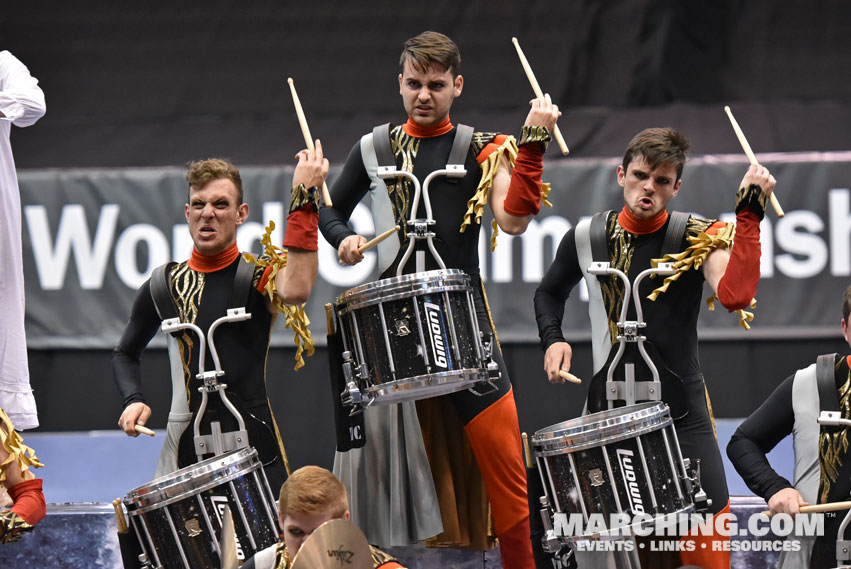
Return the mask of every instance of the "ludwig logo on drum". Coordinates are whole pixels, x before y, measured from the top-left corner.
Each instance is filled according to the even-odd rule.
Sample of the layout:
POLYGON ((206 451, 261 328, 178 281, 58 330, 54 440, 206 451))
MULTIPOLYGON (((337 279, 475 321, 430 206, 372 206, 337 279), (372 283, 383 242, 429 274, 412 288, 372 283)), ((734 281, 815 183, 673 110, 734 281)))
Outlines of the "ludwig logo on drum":
POLYGON ((632 451, 627 449, 617 449, 616 452, 621 468, 627 493, 631 508, 634 514, 644 514, 645 512, 639 486, 633 465, 633 461, 634 455, 632 451))
POLYGON ((427 325, 432 342, 432 346, 435 365, 447 369, 446 344, 441 327, 441 309, 438 305, 428 302, 424 302, 427 325))

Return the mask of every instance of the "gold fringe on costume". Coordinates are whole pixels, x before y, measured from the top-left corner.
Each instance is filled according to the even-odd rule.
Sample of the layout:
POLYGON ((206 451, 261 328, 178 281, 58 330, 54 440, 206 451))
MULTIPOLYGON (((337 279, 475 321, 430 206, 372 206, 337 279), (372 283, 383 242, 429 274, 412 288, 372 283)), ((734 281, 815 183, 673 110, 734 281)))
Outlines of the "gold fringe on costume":
MULTIPOLYGON (((846 429, 832 430, 826 430, 822 429, 819 436, 819 443, 820 449, 819 454, 821 466, 821 494, 817 503, 826 503, 832 483, 836 482, 842 462, 842 458, 848 450, 849 443, 846 429)), ((838 393, 842 418, 851 418, 851 372, 838 393)))
POLYGON ((33 449, 24 444, 21 436, 14 430, 14 426, 11 420, 4 410, 0 407, 0 446, 9 456, 0 465, 0 484, 5 480, 5 466, 15 460, 19 466, 22 474, 28 470, 30 466, 37 468, 45 466, 37 457, 33 449))
POLYGON ((280 270, 286 266, 287 260, 287 251, 280 247, 273 245, 271 241, 271 235, 275 227, 274 223, 271 219, 261 240, 264 247, 264 256, 256 258, 249 253, 244 253, 245 260, 271 269, 265 288, 265 294, 276 310, 284 315, 286 319, 286 326, 294 332, 294 341, 297 349, 295 371, 306 365, 302 354, 306 351, 308 356, 313 356, 315 349, 311 333, 308 327, 310 322, 304 310, 305 304, 289 305, 284 303, 278 294, 275 277, 280 270))
POLYGON ((489 191, 500 166, 503 157, 507 155, 509 166, 513 167, 517 154, 517 145, 513 136, 507 136, 502 144, 495 150, 490 153, 484 161, 480 163, 482 174, 474 196, 467 201, 468 208, 460 228, 460 232, 464 232, 467 226, 474 222, 480 224, 484 211, 484 207, 488 201, 489 191))
MULTIPOLYGON (((735 225, 729 222, 714 235, 709 235, 704 231, 695 236, 688 236, 687 239, 691 245, 684 251, 674 254, 666 254, 660 259, 654 259, 651 264, 655 267, 662 262, 673 262, 675 273, 665 278, 662 285, 654 290, 647 298, 654 302, 659 294, 666 292, 671 283, 677 280, 685 272, 692 269, 698 270, 711 252, 719 248, 726 249, 731 247, 735 233, 735 225)), ((739 316, 739 324, 746 330, 751 329, 749 324, 754 318, 753 313, 741 309, 735 311, 739 316)), ((714 310, 715 294, 707 300, 708 310, 714 310)), ((756 300, 752 298, 749 308, 755 308, 756 300)))

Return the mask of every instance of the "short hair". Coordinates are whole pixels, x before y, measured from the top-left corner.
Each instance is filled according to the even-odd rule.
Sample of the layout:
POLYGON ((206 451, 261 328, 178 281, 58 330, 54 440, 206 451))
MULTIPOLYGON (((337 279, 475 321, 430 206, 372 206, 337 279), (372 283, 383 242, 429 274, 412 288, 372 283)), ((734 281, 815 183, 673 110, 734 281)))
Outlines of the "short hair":
POLYGON ((348 498, 345 486, 335 475, 326 469, 318 466, 304 466, 291 473, 281 488, 279 500, 279 512, 282 519, 291 513, 300 514, 312 514, 329 511, 334 518, 342 518, 349 509, 348 498))
POLYGON ((847 325, 851 323, 849 323, 849 315, 851 315, 851 285, 845 291, 843 297, 842 306, 842 310, 843 318, 847 325))
POLYGON ((690 149, 690 144, 686 138, 678 132, 670 128, 648 128, 635 135, 627 147, 623 160, 622 166, 625 171, 633 159, 642 156, 652 170, 663 164, 670 164, 676 167, 678 181, 681 177, 686 160, 686 152, 690 149))
POLYGON ((461 58, 459 50, 454 41, 447 36, 438 32, 426 31, 407 40, 404 44, 399 63, 400 67, 400 72, 404 74, 405 62, 409 61, 414 69, 423 72, 427 71, 430 67, 439 67, 452 73, 453 79, 460 74, 461 58))
POLYGON ((225 159, 221 158, 210 158, 205 160, 190 162, 187 166, 187 170, 186 178, 190 188, 201 189, 210 182, 219 179, 227 179, 233 182, 237 190, 238 205, 243 203, 243 192, 241 176, 238 169, 232 163, 225 159))

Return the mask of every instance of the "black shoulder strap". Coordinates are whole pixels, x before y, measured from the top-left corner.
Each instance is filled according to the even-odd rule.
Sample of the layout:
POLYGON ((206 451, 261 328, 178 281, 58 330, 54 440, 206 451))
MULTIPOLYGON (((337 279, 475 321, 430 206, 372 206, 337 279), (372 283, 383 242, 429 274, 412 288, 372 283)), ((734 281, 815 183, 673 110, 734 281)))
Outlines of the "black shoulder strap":
POLYGON ((602 212, 598 212, 593 215, 590 222, 589 232, 592 260, 596 262, 610 262, 607 239, 606 229, 608 218, 612 210, 607 210, 602 212))
POLYGON ((247 261, 241 254, 239 260, 234 278, 233 286, 228 303, 228 308, 238 308, 247 306, 249 296, 253 281, 254 275, 255 264, 247 261))
POLYGON ((391 123, 387 123, 377 126, 373 130, 373 145, 375 152, 378 166, 383 167, 395 166, 395 158, 392 149, 390 135, 391 123))
POLYGON ((840 411, 839 401, 834 376, 834 370, 836 353, 818 356, 816 364, 816 376, 818 388, 819 400, 819 407, 821 411, 832 411, 836 412, 840 411))
POLYGON ((447 165, 464 165, 468 153, 474 130, 473 127, 459 123, 456 128, 456 132, 447 165))
POLYGON ((176 263, 174 262, 169 262, 155 268, 150 277, 150 293, 160 319, 163 320, 179 317, 179 313, 173 297, 171 293, 170 279, 170 275, 176 263))
POLYGON ((668 254, 678 253, 680 249, 690 215, 683 212, 676 211, 671 213, 666 234, 661 252, 661 256, 668 254))

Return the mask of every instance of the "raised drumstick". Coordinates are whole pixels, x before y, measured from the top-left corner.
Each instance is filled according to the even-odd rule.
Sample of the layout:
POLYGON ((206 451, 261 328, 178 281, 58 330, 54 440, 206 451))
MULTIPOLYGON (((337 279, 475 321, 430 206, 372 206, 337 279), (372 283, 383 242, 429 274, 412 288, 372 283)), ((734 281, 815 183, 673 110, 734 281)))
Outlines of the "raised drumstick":
POLYGON ((558 373, 559 377, 573 383, 580 384, 582 383, 582 380, 574 375, 564 370, 560 369, 558 373))
MULTIPOLYGON (((539 98, 545 97, 535 77, 534 73, 523 52, 516 37, 512 37, 512 41, 515 47, 525 72, 535 94, 539 98)), ((555 125, 553 135, 563 155, 567 155, 569 150, 557 125, 555 125)))
MULTIPOLYGON (((744 134, 733 115, 729 106, 725 106, 724 109, 730 121, 736 135, 751 165, 759 164, 744 134)), ((774 192, 771 193, 770 199, 772 206, 776 213, 781 219, 785 214, 779 203, 774 192)))
MULTIPOLYGON (((315 148, 313 140, 298 96, 292 78, 287 79, 291 92, 297 116, 304 138, 307 148, 311 150, 315 148)), ((327 207, 333 206, 326 183, 323 180, 322 189, 322 193, 324 202, 327 207)))
POLYGON ((375 246, 395 233, 401 228, 398 224, 392 228, 387 230, 382 233, 358 248, 359 253, 363 254, 362 253, 367 250, 375 246))

